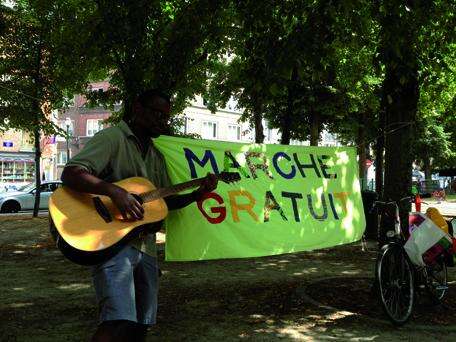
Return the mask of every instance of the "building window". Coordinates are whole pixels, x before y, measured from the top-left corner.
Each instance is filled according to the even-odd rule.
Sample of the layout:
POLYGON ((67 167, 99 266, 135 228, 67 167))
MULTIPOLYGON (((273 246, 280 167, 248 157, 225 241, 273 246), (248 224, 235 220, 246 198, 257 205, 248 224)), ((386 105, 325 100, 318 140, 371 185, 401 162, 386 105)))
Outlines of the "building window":
POLYGON ((190 120, 189 118, 184 116, 182 122, 183 122, 182 125, 179 126, 179 133, 184 134, 184 135, 189 133, 189 126, 190 120))
POLYGON ((65 165, 67 162, 67 151, 58 151, 57 160, 57 164, 60 165, 65 165))
POLYGON ((323 142, 331 144, 329 146, 333 145, 336 141, 336 139, 334 135, 328 132, 325 132, 323 135, 323 142))
POLYGON ((235 99, 231 97, 228 101, 226 105, 226 109, 230 110, 231 111, 235 111, 237 106, 237 103, 235 99))
POLYGON ((102 120, 100 119, 88 119, 87 122, 86 136, 92 136, 96 134, 99 131, 103 129, 102 120))
POLYGON ((217 137, 217 123, 215 122, 204 121, 203 123, 202 132, 202 137, 205 139, 216 139, 217 137))
POLYGON ((25 161, 0 161, 0 182, 21 182, 32 181, 34 177, 34 165, 33 161, 25 161))
POLYGON ((269 128, 269 122, 267 120, 263 120, 263 133, 266 141, 271 142, 272 138, 272 130, 273 129, 269 128))
POLYGON ((266 135, 266 137, 267 141, 271 141, 272 137, 272 130, 271 128, 267 128, 266 135))
POLYGON ((228 125, 228 139, 231 141, 236 140, 240 140, 241 138, 241 130, 239 125, 228 125))
POLYGON ((95 86, 89 85, 88 91, 95 93, 103 93, 104 91, 103 87, 101 86, 95 86))
POLYGON ((307 146, 309 145, 305 142, 298 140, 291 139, 290 141, 290 145, 306 146, 307 146))
MULTIPOLYGON (((59 128, 61 128, 65 133, 67 129, 66 125, 66 121, 64 120, 60 120, 58 124, 59 128)), ((71 122, 68 128, 69 129, 69 133, 72 137, 74 134, 74 122, 72 119, 71 122)))
POLYGON ((183 134, 187 134, 188 132, 188 125, 189 121, 188 123, 189 119, 186 117, 184 117, 183 133, 183 134))
MULTIPOLYGON (((66 121, 64 120, 59 120, 58 123, 59 128, 60 128, 66 133, 67 128, 66 127, 66 121)), ((69 126, 69 134, 70 136, 74 136, 74 122, 75 121, 71 120, 71 124, 69 126)), ((56 140, 59 141, 66 141, 66 137, 64 135, 60 134, 56 135, 56 140)))

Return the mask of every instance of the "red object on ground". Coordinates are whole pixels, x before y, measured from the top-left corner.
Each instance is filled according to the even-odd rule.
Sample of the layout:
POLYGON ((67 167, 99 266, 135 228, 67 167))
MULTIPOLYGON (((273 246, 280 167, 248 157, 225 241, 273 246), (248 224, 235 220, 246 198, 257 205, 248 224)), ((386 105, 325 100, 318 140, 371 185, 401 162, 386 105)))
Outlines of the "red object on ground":
POLYGON ((420 194, 416 194, 415 199, 415 211, 417 212, 421 212, 421 199, 419 195, 420 194))

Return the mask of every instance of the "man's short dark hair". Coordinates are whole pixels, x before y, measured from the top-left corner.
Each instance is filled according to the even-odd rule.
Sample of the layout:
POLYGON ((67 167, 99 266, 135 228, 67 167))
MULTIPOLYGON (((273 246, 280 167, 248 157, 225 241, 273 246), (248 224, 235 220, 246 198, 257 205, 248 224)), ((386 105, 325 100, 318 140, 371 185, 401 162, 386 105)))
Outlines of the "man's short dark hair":
POLYGON ((142 106, 146 106, 148 101, 152 98, 155 97, 159 97, 167 101, 168 104, 170 104, 170 96, 168 95, 164 92, 158 89, 148 89, 138 94, 137 99, 142 106))

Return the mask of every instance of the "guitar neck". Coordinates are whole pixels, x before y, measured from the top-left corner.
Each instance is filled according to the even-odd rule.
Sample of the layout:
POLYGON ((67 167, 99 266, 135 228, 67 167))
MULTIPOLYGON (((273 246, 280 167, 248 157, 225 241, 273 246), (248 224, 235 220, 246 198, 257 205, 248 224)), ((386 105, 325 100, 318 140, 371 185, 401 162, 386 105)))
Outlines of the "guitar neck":
POLYGON ((158 189, 139 195, 144 202, 149 202, 156 199, 165 197, 176 194, 185 190, 199 186, 206 177, 196 179, 168 187, 158 189))

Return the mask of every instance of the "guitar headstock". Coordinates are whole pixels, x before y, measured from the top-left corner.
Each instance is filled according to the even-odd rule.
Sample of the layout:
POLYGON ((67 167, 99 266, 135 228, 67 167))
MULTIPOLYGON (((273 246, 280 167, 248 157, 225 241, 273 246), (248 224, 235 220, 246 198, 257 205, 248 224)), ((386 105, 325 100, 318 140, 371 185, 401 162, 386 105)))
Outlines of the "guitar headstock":
POLYGON ((218 179, 228 184, 230 183, 237 182, 241 180, 241 178, 238 172, 231 172, 223 171, 217 175, 218 179))

